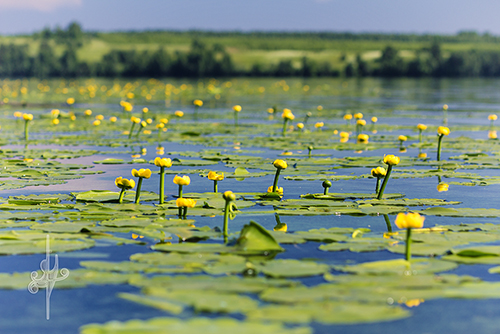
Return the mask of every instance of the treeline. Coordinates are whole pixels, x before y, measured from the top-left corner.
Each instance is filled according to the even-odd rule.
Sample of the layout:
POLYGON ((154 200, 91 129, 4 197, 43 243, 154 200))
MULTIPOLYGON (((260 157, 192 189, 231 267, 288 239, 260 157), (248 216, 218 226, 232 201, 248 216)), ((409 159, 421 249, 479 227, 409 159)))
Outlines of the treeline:
MULTIPOLYGON (((194 78, 242 76, 265 77, 288 77, 292 76, 311 77, 359 76, 404 77, 500 77, 500 51, 457 51, 444 55, 441 49, 440 40, 436 39, 425 48, 417 50, 414 58, 404 59, 394 47, 387 45, 378 59, 367 61, 359 53, 354 59, 343 54, 340 60, 342 68, 332 68, 331 62, 318 62, 306 57, 296 60, 282 60, 273 65, 256 63, 248 69, 237 68, 223 46, 217 43, 208 46, 199 39, 194 39, 189 51, 169 53, 163 46, 154 51, 112 50, 104 55, 100 61, 91 63, 80 60, 77 51, 90 40, 90 34, 84 33, 78 23, 72 23, 66 29, 56 28, 55 30, 45 29, 32 36, 39 40, 39 49, 35 55, 30 55, 28 45, 12 44, 0 45, 0 77, 35 77, 39 78, 62 77, 70 78, 75 77, 178 77, 194 78), (56 55, 55 47, 64 50, 56 55)), ((339 38, 368 35, 366 34, 306 33, 291 33, 285 35, 298 36, 306 36, 310 34, 316 38, 339 38)), ((459 34, 454 37, 466 40, 477 38, 490 38, 487 36, 468 32, 459 34)), ((267 36, 282 36, 281 33, 249 33, 267 36)), ((211 36, 212 32, 200 33, 201 36, 211 36)), ((378 34, 368 34, 375 39, 378 34)), ((240 33, 227 33, 235 35, 240 33)))
POLYGON ((409 61, 404 61, 395 48, 388 46, 383 50, 382 55, 374 64, 370 64, 365 61, 358 55, 355 62, 351 62, 345 67, 344 72, 345 76, 363 76, 400 77, 500 77, 500 52, 496 51, 481 51, 473 50, 452 52, 448 57, 444 57, 438 43, 434 43, 428 48, 424 48, 418 51, 415 58, 409 61))

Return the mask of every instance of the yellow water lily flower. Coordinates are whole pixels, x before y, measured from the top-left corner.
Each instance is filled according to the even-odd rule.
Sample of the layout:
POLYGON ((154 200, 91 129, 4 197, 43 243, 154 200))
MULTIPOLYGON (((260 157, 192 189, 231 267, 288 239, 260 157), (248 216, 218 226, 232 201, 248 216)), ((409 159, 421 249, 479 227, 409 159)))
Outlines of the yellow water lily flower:
POLYGON ((199 99, 197 99, 193 101, 193 104, 198 107, 201 107, 203 105, 203 101, 199 99))
POLYGON ((172 166, 172 162, 170 158, 164 158, 156 157, 154 160, 154 162, 155 166, 160 167, 165 167, 169 168, 172 166))
POLYGON ((424 223, 425 217, 420 215, 419 213, 411 213, 411 212, 407 214, 401 213, 400 212, 397 216, 395 222, 398 228, 402 229, 407 228, 422 228, 424 223))
POLYGON ((441 126, 439 126, 437 130, 437 133, 440 135, 445 135, 445 136, 449 135, 450 131, 451 130, 447 127, 441 126))
POLYGON ((358 119, 356 123, 356 124, 360 126, 364 126, 366 125, 366 121, 362 119, 358 119))
POLYGON ((498 118, 496 114, 491 114, 488 116, 488 120, 493 121, 497 120, 497 118, 498 118))
POLYGON ((224 173, 221 172, 221 174, 216 174, 218 173, 214 171, 210 171, 208 174, 208 179, 211 180, 216 181, 220 181, 224 180, 224 173))
POLYGON ((87 116, 91 116, 92 114, 92 110, 88 109, 84 111, 84 115, 87 116))
POLYGON ((384 156, 383 161, 386 164, 391 166, 399 164, 400 160, 400 158, 396 156, 392 155, 386 155, 388 156, 384 156))
POLYGON ((350 120, 348 121, 352 120, 353 116, 350 114, 345 114, 343 117, 344 120, 350 120))
POLYGON ((382 178, 380 177, 385 177, 386 173, 386 169, 382 167, 378 167, 371 170, 371 175, 375 177, 382 178))
POLYGON ((236 196, 232 191, 228 190, 223 193, 223 199, 227 201, 234 201, 236 200, 236 196))
POLYGON ((286 108, 283 110, 282 117, 282 118, 290 120, 294 120, 295 118, 295 117, 291 111, 291 110, 286 108))
POLYGON ((186 175, 185 175, 181 177, 177 175, 176 175, 173 180, 174 185, 175 184, 184 186, 185 185, 189 185, 190 183, 190 177, 186 175))
POLYGON ((109 122, 115 123, 117 121, 117 117, 113 116, 112 117, 111 116, 109 120, 111 121, 109 122))
POLYGON ((355 113, 354 116, 354 118, 358 120, 363 118, 363 114, 359 112, 360 113, 355 113))
POLYGON ((427 129, 427 126, 423 124, 418 124, 417 127, 420 131, 423 131, 427 129))
POLYGON ((314 124, 315 128, 320 128, 324 126, 324 122, 318 122, 314 124))
POLYGON ((168 124, 169 120, 166 118, 162 118, 158 121, 161 122, 162 124, 166 124, 164 125, 168 124))
POLYGON ((442 108, 444 109, 442 110, 446 110, 445 111, 449 109, 447 108, 449 108, 447 104, 444 104, 442 108))
POLYGON ((368 143, 369 139, 369 136, 366 134, 359 134, 357 138, 358 143, 368 143))
POLYGON ((149 179, 152 173, 150 169, 141 169, 137 170, 133 168, 131 172, 132 176, 137 177, 149 179))
POLYGON ((488 132, 488 138, 491 139, 497 139, 497 131, 493 130, 492 130, 488 132))
POLYGON ((180 118, 184 116, 184 112, 183 112, 179 110, 177 110, 176 112, 175 110, 175 114, 174 112, 175 116, 176 116, 180 118))
POLYGON ((275 231, 283 232, 287 232, 287 224, 285 223, 279 223, 272 229, 275 231))
POLYGON ((297 125, 296 125, 298 129, 302 130, 304 128, 304 124, 302 123, 297 123, 297 125))
POLYGON ((75 99, 71 97, 67 99, 66 102, 68 105, 71 105, 75 103, 75 99))
POLYGON ((402 142, 407 141, 407 137, 403 135, 399 135, 398 140, 402 142))
POLYGON ((15 111, 13 114, 14 117, 17 118, 21 118, 23 117, 23 113, 19 111, 15 111))
POLYGON ((235 112, 240 112, 242 109, 243 108, 239 105, 235 105, 234 104, 233 109, 235 112))
POLYGON ((288 166, 286 162, 286 161, 280 159, 276 159, 273 163, 274 167, 281 169, 286 169, 288 166))
POLYGON ((55 118, 56 119, 52 119, 52 124, 54 125, 58 125, 60 123, 59 119, 55 118))
POLYGON ((115 184, 118 188, 127 190, 135 187, 135 181, 132 179, 127 179, 120 177, 119 177, 115 179, 115 184))
POLYGON ((376 123, 378 120, 378 118, 376 117, 372 117, 371 120, 372 123, 376 123))
POLYGON ((94 120, 92 124, 94 125, 92 126, 98 126, 102 123, 101 122, 100 120, 94 120))
POLYGON ((33 120, 33 116, 32 114, 24 113, 22 116, 25 121, 29 121, 33 120))

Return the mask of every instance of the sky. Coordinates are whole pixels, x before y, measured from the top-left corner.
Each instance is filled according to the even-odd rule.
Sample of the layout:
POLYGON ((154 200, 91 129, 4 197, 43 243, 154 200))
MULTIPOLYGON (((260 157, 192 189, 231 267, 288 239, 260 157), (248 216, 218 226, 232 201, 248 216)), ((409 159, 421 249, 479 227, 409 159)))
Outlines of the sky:
POLYGON ((0 0, 0 35, 31 33, 47 27, 54 28, 58 26, 65 28, 72 20, 80 23, 85 31, 174 30, 186 30, 193 29, 219 31, 320 31, 349 32, 422 33, 454 34, 460 31, 469 30, 500 35, 500 1, 495 0, 339 0, 147 0, 0 0))

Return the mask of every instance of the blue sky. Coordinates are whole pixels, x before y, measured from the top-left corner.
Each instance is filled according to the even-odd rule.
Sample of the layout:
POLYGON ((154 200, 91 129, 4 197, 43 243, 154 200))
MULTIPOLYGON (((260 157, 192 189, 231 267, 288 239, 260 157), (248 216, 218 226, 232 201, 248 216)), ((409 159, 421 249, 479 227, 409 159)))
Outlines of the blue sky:
POLYGON ((67 26, 70 21, 78 21, 85 30, 115 31, 122 30, 169 29, 181 30, 194 29, 220 30, 303 31, 395 32, 410 33, 436 33, 453 34, 462 30, 472 30, 500 35, 500 0, 420 0, 416 1, 404 0, 200 0, 6 0, 0 0, 0 34, 10 34, 29 33, 40 30, 44 27, 67 26))

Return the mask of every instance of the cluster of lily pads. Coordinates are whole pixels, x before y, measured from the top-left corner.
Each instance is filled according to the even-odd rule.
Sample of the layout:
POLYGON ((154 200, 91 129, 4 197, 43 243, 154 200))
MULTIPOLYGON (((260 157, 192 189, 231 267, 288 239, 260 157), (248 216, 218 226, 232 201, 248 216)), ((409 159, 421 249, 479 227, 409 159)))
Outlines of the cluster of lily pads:
MULTIPOLYGON (((0 200, 0 241, 0 255, 45 253, 45 235, 50 232, 52 252, 78 251, 99 245, 141 245, 146 250, 120 262, 86 259, 63 281, 57 282, 56 288, 80 288, 104 284, 131 285, 136 292, 119 293, 118 298, 164 311, 166 317, 82 326, 82 333, 161 331, 165 328, 194 332, 210 327, 220 331, 287 333, 312 333, 315 324, 357 324, 409 318, 413 308, 437 298, 498 298, 498 282, 488 282, 476 277, 452 273, 462 264, 491 264, 490 274, 500 273, 500 247, 494 244, 500 235, 497 224, 471 223, 430 226, 428 222, 439 222, 439 218, 428 219, 423 227, 424 217, 500 217, 500 209, 462 207, 460 202, 433 198, 406 198, 405 181, 438 179, 437 190, 442 196, 451 187, 477 187, 499 184, 500 177, 474 170, 500 169, 500 146, 495 138, 467 140, 459 136, 442 139, 451 133, 445 125, 400 125, 382 121, 394 117, 391 110, 372 110, 371 129, 361 113, 316 106, 292 111, 284 107, 280 118, 275 116, 281 108, 271 107, 267 110, 244 103, 246 94, 269 96, 270 102, 283 92, 283 83, 271 84, 260 94, 261 86, 243 87, 238 100, 227 84, 200 91, 201 100, 191 88, 170 87, 170 96, 187 93, 178 109, 152 103, 155 95, 150 92, 161 85, 154 81, 143 91, 153 97, 145 107, 127 89, 107 98, 118 98, 109 108, 87 108, 92 90, 99 96, 110 90, 92 89, 72 100, 32 112, 30 120, 9 110, 2 126, 2 162, 0 190, 13 190, 33 186, 63 185, 80 178, 106 177, 106 166, 123 167, 118 175, 109 175, 115 180, 102 188, 51 194, 13 195, 0 200), (374 228, 350 222, 351 227, 336 227, 335 217, 364 217, 374 228), (293 249, 310 246, 319 254, 315 259, 296 260, 293 249), (366 252, 380 252, 382 260, 361 263, 356 256, 366 252), (361 184, 359 192, 343 192, 337 184, 361 184), (94 164, 71 164, 63 160, 92 158, 94 164), (174 145, 203 145, 203 149, 170 149, 174 145), (214 188, 209 192, 186 192, 186 189, 214 188), (304 277, 317 277, 317 283, 305 284, 304 277), (252 189, 252 180, 261 180, 258 190, 252 189), (158 174, 159 187, 148 184, 158 174), (175 190, 164 181, 171 174, 175 190), (88 145, 93 147, 72 149, 72 145, 88 145), (427 128, 437 131, 426 137, 427 128), (373 192, 371 179, 378 184, 373 192), (394 223, 402 231, 392 231, 394 223), (385 230, 374 227, 380 222, 385 230), (156 150, 154 159, 148 150, 156 150), (434 160, 426 152, 436 153, 434 160), (270 226, 269 217, 277 223, 270 226)), ((0 273, 0 289, 26 289, 31 273, 0 273)), ((453 125, 453 132, 494 132, 494 116, 489 116, 490 125, 467 126, 453 125)), ((293 85, 290 92, 306 91, 293 85)), ((441 113, 432 123, 442 123, 441 113)))

